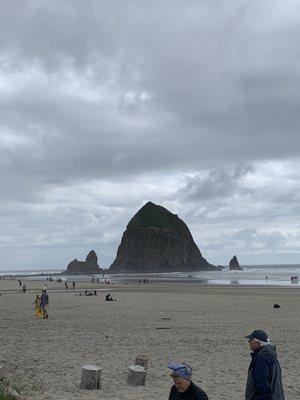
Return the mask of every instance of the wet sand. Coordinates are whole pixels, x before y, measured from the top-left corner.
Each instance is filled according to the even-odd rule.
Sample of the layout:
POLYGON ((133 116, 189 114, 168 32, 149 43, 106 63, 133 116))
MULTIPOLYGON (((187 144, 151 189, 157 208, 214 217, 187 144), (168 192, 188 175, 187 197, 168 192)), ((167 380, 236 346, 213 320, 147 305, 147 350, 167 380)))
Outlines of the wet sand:
POLYGON ((19 293, 18 281, 0 280, 0 364, 4 373, 21 386, 29 399, 122 399, 126 400, 167 399, 170 387, 172 383, 166 365, 169 357, 189 363, 194 368, 193 381, 203 387, 210 399, 243 400, 246 376, 250 358, 247 340, 242 337, 256 328, 265 329, 276 344, 283 371, 285 392, 288 400, 300 399, 299 360, 300 292, 298 288, 221 286, 213 286, 194 284, 114 284, 109 287, 98 283, 76 283, 76 291, 64 290, 64 283, 47 282, 50 301, 49 320, 34 319, 32 303, 35 296, 46 281, 26 281, 29 291, 25 294, 19 293), (149 369, 145 387, 126 387, 126 376, 128 367, 139 353, 146 353, 149 357, 149 369), (95 364, 103 367, 102 391, 83 391, 79 389, 81 365, 95 364), (79 291, 86 288, 99 289, 98 296, 79 296, 79 291), (106 291, 111 292, 117 302, 104 302, 106 291), (281 307, 277 309, 272 308, 274 303, 279 303, 281 307))

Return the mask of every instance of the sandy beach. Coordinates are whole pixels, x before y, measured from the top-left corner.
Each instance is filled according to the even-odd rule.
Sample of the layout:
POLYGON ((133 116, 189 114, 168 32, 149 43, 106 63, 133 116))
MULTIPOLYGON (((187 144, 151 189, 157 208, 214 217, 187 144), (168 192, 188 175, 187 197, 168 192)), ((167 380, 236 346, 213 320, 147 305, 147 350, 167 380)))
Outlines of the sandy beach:
POLYGON ((195 284, 115 284, 108 288, 104 284, 78 283, 75 291, 63 289, 63 284, 47 281, 50 303, 48 320, 35 319, 32 304, 36 293, 40 291, 45 281, 27 281, 28 291, 25 295, 19 292, 17 281, 0 280, 0 364, 3 372, 22 389, 28 399, 113 399, 126 400, 167 399, 172 382, 166 364, 171 357, 176 360, 185 361, 194 368, 193 381, 203 387, 210 399, 243 400, 248 365, 250 359, 247 340, 242 338, 256 328, 265 329, 276 345, 283 372, 283 381, 287 400, 296 400, 300 398, 299 361, 300 292, 298 288, 230 286, 214 286, 195 284), (149 355, 149 369, 145 387, 126 387, 127 370, 139 352, 149 355), (84 391, 79 389, 81 366, 86 364, 95 364, 103 367, 102 391, 84 391), (78 296, 79 290, 87 288, 99 289, 98 296, 78 296), (107 291, 111 292, 117 302, 104 302, 104 296, 107 291), (281 307, 277 309, 272 308, 274 303, 279 303, 281 307))

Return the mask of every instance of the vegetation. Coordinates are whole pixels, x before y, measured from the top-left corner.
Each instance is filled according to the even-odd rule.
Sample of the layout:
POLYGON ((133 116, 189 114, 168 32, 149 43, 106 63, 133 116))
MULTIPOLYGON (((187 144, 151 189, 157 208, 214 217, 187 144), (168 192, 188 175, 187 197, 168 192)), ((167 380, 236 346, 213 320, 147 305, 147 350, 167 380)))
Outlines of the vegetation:
POLYGON ((8 400, 8 399, 4 392, 4 387, 0 382, 0 400, 8 400))
POLYGON ((9 387, 13 389, 18 393, 23 395, 30 394, 33 392, 41 392, 43 387, 42 383, 36 380, 29 384, 23 385, 17 384, 11 380, 4 376, 0 376, 0 400, 8 400, 11 398, 5 394, 7 388, 9 387))

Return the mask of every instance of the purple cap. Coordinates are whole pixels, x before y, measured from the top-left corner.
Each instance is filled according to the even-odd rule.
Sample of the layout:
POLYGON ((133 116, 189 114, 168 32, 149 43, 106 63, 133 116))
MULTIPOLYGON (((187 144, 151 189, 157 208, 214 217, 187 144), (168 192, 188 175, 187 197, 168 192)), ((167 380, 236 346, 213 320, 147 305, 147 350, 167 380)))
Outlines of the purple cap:
POLYGON ((174 377, 175 376, 179 376, 184 378, 185 379, 191 379, 192 374, 192 370, 189 366, 184 363, 175 362, 173 361, 169 361, 167 367, 173 371, 171 375, 174 377))

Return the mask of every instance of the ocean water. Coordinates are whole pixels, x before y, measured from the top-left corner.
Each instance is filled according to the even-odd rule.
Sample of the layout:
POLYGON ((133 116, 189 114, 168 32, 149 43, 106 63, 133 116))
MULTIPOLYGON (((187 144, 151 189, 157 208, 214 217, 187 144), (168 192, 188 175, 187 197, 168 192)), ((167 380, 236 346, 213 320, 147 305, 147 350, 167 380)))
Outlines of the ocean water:
MULTIPOLYGON (((237 285, 274 285, 281 286, 300 287, 300 283, 291 283, 291 276, 298 276, 300 279, 300 265, 292 264, 294 265, 248 265, 242 266, 243 271, 231 271, 227 268, 221 271, 206 271, 186 273, 185 272, 142 274, 134 274, 92 275, 101 282, 109 279, 112 282, 137 282, 140 278, 142 284, 145 277, 153 282, 184 282, 208 284, 237 285)), ((55 269, 49 270, 0 271, 0 276, 8 275, 17 277, 19 275, 26 276, 26 279, 40 279, 53 274, 60 274, 63 270, 55 269)), ((88 275, 71 275, 65 276, 61 275, 62 281, 83 281, 90 282, 92 277, 88 275)))
POLYGON ((298 276, 300 279, 300 265, 244 265, 242 271, 231 271, 227 268, 221 271, 215 272, 201 272, 194 274, 195 278, 207 279, 207 283, 214 284, 225 284, 248 285, 282 285, 287 286, 300 287, 300 284, 291 284, 291 276, 298 276))

